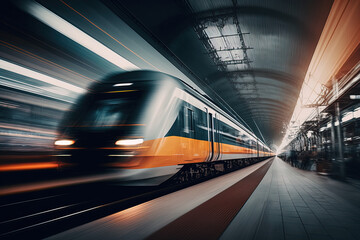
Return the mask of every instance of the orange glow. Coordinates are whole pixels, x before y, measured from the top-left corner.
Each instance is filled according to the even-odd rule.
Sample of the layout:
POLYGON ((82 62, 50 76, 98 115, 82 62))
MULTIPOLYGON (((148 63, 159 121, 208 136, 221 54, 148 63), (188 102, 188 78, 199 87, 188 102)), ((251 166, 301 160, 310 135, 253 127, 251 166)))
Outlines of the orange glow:
POLYGON ((0 166, 0 172, 13 171, 32 170, 44 169, 48 169, 57 168, 58 166, 59 165, 55 162, 43 162, 39 163, 33 162, 34 163, 29 163, 13 164, 9 164, 0 166))
POLYGON ((117 93, 126 92, 130 92, 139 91, 137 90, 121 90, 117 91, 109 91, 104 93, 117 93))
POLYGON ((53 188, 80 184, 100 181, 109 180, 118 178, 118 173, 107 173, 109 174, 91 175, 80 177, 73 178, 58 180, 54 180, 42 182, 38 182, 18 185, 12 186, 0 187, 0 195, 14 194, 23 192, 36 191, 40 190, 53 188))
POLYGON ((298 100, 296 105, 286 134, 283 139, 282 143, 279 148, 280 149, 287 145, 287 143, 291 141, 290 136, 294 134, 302 124, 305 121, 312 118, 316 113, 316 108, 310 108, 309 105, 314 104, 321 94, 321 89, 323 85, 328 86, 332 85, 332 80, 339 81, 335 78, 338 72, 356 49, 360 42, 360 1, 356 0, 335 0, 333 4, 327 20, 307 71, 298 100))
MULTIPOLYGON (((168 137, 145 141, 137 150, 139 151, 136 156, 124 161, 112 164, 112 166, 132 168, 135 169, 159 167, 183 164, 188 163, 204 162, 209 154, 209 142, 204 140, 200 140, 175 136, 170 136, 168 137)), ((249 154, 253 153, 255 157, 257 151, 243 147, 220 143, 220 149, 223 156, 227 154, 249 154)), ((214 152, 217 153, 218 143, 214 142, 214 152)), ((260 150, 259 154, 264 154, 260 150)))

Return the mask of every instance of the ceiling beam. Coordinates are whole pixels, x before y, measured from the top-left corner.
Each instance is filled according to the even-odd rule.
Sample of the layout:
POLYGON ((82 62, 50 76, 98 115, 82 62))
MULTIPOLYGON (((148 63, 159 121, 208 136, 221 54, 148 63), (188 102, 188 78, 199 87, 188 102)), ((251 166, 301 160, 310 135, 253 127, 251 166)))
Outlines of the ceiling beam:
MULTIPOLYGON (((227 65, 232 65, 243 64, 247 64, 253 62, 253 61, 246 59, 234 59, 236 60, 221 61, 222 64, 227 65)), ((217 65, 219 65, 218 63, 217 65)))
POLYGON ((193 17, 199 21, 205 23, 210 22, 214 22, 214 20, 232 17, 235 11, 237 15, 255 15, 259 17, 262 16, 267 17, 284 22, 292 25, 298 29, 304 34, 309 34, 309 30, 307 30, 301 20, 287 13, 273 9, 268 8, 264 7, 246 6, 237 6, 235 7, 229 7, 214 9, 208 10, 210 11, 205 11, 193 13, 193 17))

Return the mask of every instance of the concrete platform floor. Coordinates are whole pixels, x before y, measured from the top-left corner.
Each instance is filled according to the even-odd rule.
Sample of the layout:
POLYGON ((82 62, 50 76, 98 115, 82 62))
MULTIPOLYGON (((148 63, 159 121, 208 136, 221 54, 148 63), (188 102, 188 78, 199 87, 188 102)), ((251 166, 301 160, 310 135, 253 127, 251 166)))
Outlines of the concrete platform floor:
POLYGON ((220 239, 303 239, 314 239, 318 240, 325 239, 360 239, 360 190, 352 185, 334 180, 328 177, 315 174, 317 173, 300 170, 291 166, 278 158, 276 158, 260 184, 246 203, 222 235, 220 239))
POLYGON ((271 159, 240 170, 193 186, 150 201, 56 235, 48 239, 198 239, 240 239, 244 240, 273 239, 279 240, 314 239, 318 240, 325 239, 360 239, 360 189, 353 185, 335 180, 325 176, 318 175, 314 172, 305 171, 292 167, 277 157, 272 161, 271 159), (251 177, 257 174, 265 168, 265 173, 258 179, 257 186, 243 206, 236 195, 241 195, 248 188, 251 177), (238 207, 233 215, 229 214, 235 209, 234 204, 238 207))

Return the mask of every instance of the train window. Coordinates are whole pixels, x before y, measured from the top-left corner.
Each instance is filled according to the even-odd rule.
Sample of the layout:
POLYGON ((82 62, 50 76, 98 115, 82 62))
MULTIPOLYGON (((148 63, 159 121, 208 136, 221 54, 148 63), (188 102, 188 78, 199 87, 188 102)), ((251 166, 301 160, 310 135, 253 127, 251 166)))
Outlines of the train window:
POLYGON ((207 113, 205 112, 201 112, 202 116, 202 126, 207 127, 207 113))
POLYGON ((194 112, 190 109, 188 109, 189 123, 189 129, 190 131, 194 131, 194 112))
POLYGON ((189 108, 185 108, 185 112, 184 117, 185 117, 184 126, 184 132, 189 133, 190 131, 194 131, 194 114, 193 110, 192 110, 189 108))
POLYGON ((188 118, 187 113, 188 115, 187 110, 187 109, 185 106, 184 111, 184 117, 183 115, 184 119, 184 132, 188 133, 189 131, 189 129, 188 124, 189 126, 188 118))
POLYGON ((194 131, 194 111, 189 108, 186 108, 186 115, 185 124, 185 128, 187 131, 185 132, 194 131))
POLYGON ((196 111, 200 114, 195 115, 197 116, 197 123, 202 126, 205 126, 206 128, 207 124, 207 117, 206 112, 200 111, 196 111))
POLYGON ((222 130, 226 133, 230 133, 230 127, 226 125, 224 125, 224 130, 222 130))

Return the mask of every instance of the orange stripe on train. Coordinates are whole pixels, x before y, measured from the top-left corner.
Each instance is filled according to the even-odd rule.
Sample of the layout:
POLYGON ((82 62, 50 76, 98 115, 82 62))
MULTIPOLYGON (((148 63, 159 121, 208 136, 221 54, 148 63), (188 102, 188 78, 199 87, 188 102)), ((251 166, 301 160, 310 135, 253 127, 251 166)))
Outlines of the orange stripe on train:
MULTIPOLYGON (((168 137, 145 141, 140 148, 137 149, 138 153, 136 156, 128 160, 122 160, 113 165, 120 167, 133 168, 135 169, 159 167, 175 165, 191 163, 204 162, 209 157, 210 143, 207 141, 175 136, 170 136, 168 137)), ((225 155, 228 154, 255 154, 258 152, 253 149, 221 143, 220 146, 221 154, 225 155)), ((214 148, 215 154, 217 153, 218 143, 214 142, 214 148)))

